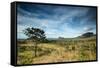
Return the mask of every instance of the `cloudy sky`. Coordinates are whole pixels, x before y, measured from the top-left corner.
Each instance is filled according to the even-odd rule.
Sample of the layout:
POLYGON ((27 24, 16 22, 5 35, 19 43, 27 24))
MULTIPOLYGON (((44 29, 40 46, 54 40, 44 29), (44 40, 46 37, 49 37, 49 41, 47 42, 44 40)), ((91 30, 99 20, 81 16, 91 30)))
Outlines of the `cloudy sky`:
POLYGON ((86 32, 91 32, 96 33, 96 8, 94 7, 83 7, 67 6, 60 6, 44 5, 28 4, 18 4, 17 7, 17 37, 18 39, 27 38, 27 37, 23 32, 24 29, 30 27, 39 28, 45 31, 46 37, 49 38, 56 38, 60 37, 71 38, 76 37, 86 32))

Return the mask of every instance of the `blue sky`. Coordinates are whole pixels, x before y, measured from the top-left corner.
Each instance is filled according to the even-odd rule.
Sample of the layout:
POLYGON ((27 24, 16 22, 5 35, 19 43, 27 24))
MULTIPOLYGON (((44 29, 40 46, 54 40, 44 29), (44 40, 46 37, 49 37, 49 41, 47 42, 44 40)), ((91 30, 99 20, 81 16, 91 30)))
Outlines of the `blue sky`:
POLYGON ((56 38, 60 37, 71 38, 79 36, 84 33, 89 32, 97 33, 96 32, 96 8, 94 7, 80 7, 76 6, 78 7, 68 6, 60 6, 44 5, 28 4, 18 4, 17 7, 17 37, 18 39, 27 38, 27 37, 23 32, 24 29, 25 31, 25 28, 32 27, 36 28, 40 28, 40 29, 44 30, 47 38, 56 38))

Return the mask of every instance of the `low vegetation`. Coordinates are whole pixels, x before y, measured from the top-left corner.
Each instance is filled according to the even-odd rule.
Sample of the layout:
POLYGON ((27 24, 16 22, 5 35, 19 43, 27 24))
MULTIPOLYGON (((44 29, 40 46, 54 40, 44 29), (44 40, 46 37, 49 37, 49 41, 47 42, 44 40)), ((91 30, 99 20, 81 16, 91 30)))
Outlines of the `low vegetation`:
POLYGON ((34 56, 35 54, 34 55, 35 51, 34 53, 35 49, 34 42, 30 42, 32 41, 29 42, 28 40, 18 40, 18 48, 17 48, 18 50, 17 55, 18 53, 17 60, 17 64, 21 65, 24 64, 34 64, 45 63, 49 63, 64 62, 80 61, 85 61, 96 60, 96 38, 94 35, 93 37, 83 38, 84 37, 80 38, 66 39, 58 39, 54 40, 46 41, 42 43, 39 43, 37 49, 37 55, 36 57, 34 56))

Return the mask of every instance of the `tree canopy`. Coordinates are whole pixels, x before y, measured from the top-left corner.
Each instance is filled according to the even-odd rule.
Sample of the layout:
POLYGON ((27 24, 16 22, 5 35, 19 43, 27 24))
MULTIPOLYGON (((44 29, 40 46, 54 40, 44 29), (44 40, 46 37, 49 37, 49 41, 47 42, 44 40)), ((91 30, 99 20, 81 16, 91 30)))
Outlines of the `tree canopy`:
POLYGON ((42 30, 38 28, 36 28, 30 27, 32 28, 28 28, 24 30, 24 34, 28 36, 29 38, 30 39, 36 42, 38 41, 39 42, 44 41, 46 37, 45 34, 46 33, 42 30))

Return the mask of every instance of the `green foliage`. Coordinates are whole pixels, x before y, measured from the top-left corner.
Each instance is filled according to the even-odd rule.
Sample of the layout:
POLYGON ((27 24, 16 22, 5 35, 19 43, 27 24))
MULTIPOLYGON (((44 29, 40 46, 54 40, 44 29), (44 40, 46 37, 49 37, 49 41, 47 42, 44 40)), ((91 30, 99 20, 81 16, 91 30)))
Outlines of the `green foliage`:
POLYGON ((45 32, 42 30, 38 28, 36 28, 30 27, 32 28, 28 28, 24 30, 24 34, 28 36, 29 38, 30 39, 36 42, 39 42, 45 40, 46 36, 45 37, 45 32))

